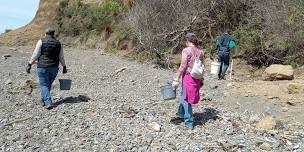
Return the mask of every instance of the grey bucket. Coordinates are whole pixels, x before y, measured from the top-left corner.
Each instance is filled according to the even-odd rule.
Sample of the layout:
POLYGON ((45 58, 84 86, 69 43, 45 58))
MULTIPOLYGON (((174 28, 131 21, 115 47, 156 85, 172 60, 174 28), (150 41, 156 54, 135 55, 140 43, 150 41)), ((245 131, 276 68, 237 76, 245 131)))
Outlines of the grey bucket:
POLYGON ((68 79, 59 79, 60 86, 60 90, 70 90, 71 88, 71 86, 72 80, 68 79))
POLYGON ((171 84, 169 84, 159 87, 161 88, 161 92, 163 100, 171 100, 176 98, 176 91, 172 86, 171 84))

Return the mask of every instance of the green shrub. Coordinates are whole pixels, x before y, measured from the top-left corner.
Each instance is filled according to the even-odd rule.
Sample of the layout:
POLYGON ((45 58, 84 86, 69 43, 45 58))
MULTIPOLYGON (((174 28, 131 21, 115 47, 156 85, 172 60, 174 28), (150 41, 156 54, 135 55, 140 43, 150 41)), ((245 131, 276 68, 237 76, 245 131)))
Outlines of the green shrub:
POLYGON ((5 29, 4 33, 8 33, 9 32, 13 30, 11 29, 5 29))
POLYGON ((115 17, 123 10, 123 6, 116 0, 108 0, 101 3, 92 5, 93 4, 85 4, 80 1, 82 0, 77 0, 71 4, 66 0, 62 0, 60 3, 60 12, 57 18, 59 24, 60 22, 59 31, 65 35, 76 36, 80 34, 91 31, 99 31, 99 32, 103 29, 108 28, 112 25, 115 20, 115 17))
POLYGON ((60 9, 65 8, 67 5, 68 7, 68 1, 66 0, 61 0, 59 5, 60 9))

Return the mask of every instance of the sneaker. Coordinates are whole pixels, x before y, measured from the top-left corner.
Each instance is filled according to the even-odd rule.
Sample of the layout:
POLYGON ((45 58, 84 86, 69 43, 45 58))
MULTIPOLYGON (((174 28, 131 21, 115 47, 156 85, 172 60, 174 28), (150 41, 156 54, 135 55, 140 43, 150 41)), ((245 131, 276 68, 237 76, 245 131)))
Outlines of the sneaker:
POLYGON ((181 123, 182 126, 187 128, 188 129, 193 130, 195 128, 192 126, 185 125, 184 121, 183 123, 181 123))
POLYGON ((45 104, 42 99, 39 101, 39 103, 43 108, 45 105, 45 104))
POLYGON ((222 76, 217 79, 219 80, 226 80, 225 76, 222 76))
POLYGON ((176 114, 175 116, 181 119, 183 119, 185 118, 181 115, 177 113, 176 114))
POLYGON ((48 105, 47 105, 44 107, 48 110, 50 110, 54 107, 50 104, 48 105))

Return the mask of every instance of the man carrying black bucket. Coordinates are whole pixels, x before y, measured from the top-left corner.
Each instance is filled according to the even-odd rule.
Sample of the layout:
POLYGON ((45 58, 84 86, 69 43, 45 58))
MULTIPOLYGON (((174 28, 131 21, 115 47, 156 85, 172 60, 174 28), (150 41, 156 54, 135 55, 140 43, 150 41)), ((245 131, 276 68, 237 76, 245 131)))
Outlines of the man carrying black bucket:
POLYGON ((37 73, 39 80, 41 95, 42 102, 43 106, 47 109, 52 109, 52 98, 50 93, 52 84, 56 77, 58 73, 59 67, 58 67, 60 62, 63 67, 63 74, 67 73, 67 69, 65 63, 63 52, 63 49, 60 42, 56 39, 55 38, 55 30, 51 28, 47 28, 46 31, 45 35, 42 39, 37 42, 36 47, 28 64, 26 68, 26 72, 30 74, 31 66, 36 63, 37 63, 37 73))

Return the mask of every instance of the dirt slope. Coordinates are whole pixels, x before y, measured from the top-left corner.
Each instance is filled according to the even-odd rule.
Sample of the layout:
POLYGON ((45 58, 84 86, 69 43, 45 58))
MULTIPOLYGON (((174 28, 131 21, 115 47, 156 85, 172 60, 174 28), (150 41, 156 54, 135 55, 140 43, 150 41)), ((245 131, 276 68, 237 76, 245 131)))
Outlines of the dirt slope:
MULTIPOLYGON (((4 34, 0 35, 0 44, 2 45, 15 46, 30 45, 34 45, 39 38, 44 34, 44 30, 49 26, 52 26, 54 20, 57 12, 58 7, 59 9, 60 0, 40 0, 39 7, 37 12, 33 20, 28 24, 20 28, 4 34)), ((97 0, 84 0, 85 3, 92 3, 97 2, 97 0)))
POLYGON ((43 29, 44 29, 48 26, 52 25, 52 19, 53 21, 56 15, 56 9, 58 8, 59 4, 59 0, 54 0, 50 1, 46 0, 41 0, 39 6, 39 8, 33 20, 28 24, 16 30, 14 30, 5 34, 0 35, 0 44, 9 45, 33 45, 43 34, 43 29))

